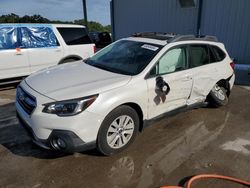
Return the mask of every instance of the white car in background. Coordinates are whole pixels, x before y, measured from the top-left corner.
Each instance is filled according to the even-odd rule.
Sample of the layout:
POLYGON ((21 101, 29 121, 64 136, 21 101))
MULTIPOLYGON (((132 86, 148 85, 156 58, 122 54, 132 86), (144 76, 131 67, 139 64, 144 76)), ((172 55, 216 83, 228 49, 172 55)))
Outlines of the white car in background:
POLYGON ((18 81, 18 79, 29 75, 41 69, 60 64, 85 59, 91 56, 95 53, 95 46, 89 37, 85 27, 80 25, 58 24, 0 24, 0 84, 13 82, 13 80, 18 81))
POLYGON ((34 142, 44 148, 70 152, 81 151, 95 147, 105 155, 110 155, 125 149, 135 138, 138 133, 150 122, 166 114, 180 111, 184 109, 196 107, 207 102, 216 107, 227 105, 229 95, 234 83, 234 77, 233 63, 222 43, 217 42, 216 38, 207 36, 200 38, 193 36, 170 35, 155 33, 140 33, 131 37, 120 40, 106 47, 87 60, 69 64, 65 64, 35 73, 24 80, 17 88, 16 101, 17 116, 22 124, 30 132, 34 142))

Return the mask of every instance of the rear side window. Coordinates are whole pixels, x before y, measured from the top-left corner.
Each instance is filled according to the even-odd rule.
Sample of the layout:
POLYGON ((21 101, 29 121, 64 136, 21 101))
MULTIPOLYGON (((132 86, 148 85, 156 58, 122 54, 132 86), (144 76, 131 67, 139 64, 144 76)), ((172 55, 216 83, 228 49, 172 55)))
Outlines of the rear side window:
POLYGON ((17 31, 16 27, 0 26, 0 50, 9 49, 14 49, 18 47, 17 36, 17 31))
POLYGON ((67 28, 59 27, 61 28, 57 28, 62 37, 67 45, 76 45, 87 44, 91 44, 92 42, 88 35, 88 34, 85 28, 67 28))
POLYGON ((217 59, 213 52, 211 48, 208 49, 209 55, 209 62, 212 63, 217 62, 217 59))
POLYGON ((204 65, 209 64, 210 60, 208 59, 210 59, 209 54, 209 50, 207 46, 205 45, 190 45, 189 51, 190 55, 190 66, 191 68, 200 66, 204 65))
POLYGON ((21 47, 24 48, 42 48, 55 47, 59 45, 59 44, 55 35, 51 27, 42 26, 36 27, 30 26, 32 27, 20 27, 21 43, 21 47))
POLYGON ((219 47, 215 46, 210 46, 210 48, 214 55, 216 60, 216 62, 223 61, 221 60, 225 59, 226 55, 219 47))

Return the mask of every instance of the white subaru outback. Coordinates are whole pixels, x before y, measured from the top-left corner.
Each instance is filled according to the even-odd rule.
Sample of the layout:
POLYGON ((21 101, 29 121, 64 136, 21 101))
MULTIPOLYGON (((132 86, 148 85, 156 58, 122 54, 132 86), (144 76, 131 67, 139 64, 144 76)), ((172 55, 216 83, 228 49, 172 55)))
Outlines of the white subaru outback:
POLYGON ((96 147, 103 155, 110 155, 125 149, 135 138, 138 133, 150 122, 169 113, 178 112, 188 108, 196 107, 207 102, 216 107, 226 105, 235 79, 233 67, 235 67, 223 44, 218 42, 215 37, 207 36, 202 37, 174 35, 155 33, 138 33, 131 37, 120 40, 106 47, 90 58, 76 63, 66 64, 46 69, 33 74, 20 83, 17 89, 16 100, 17 115, 21 123, 29 132, 35 143, 44 148, 70 152, 76 152, 96 147))

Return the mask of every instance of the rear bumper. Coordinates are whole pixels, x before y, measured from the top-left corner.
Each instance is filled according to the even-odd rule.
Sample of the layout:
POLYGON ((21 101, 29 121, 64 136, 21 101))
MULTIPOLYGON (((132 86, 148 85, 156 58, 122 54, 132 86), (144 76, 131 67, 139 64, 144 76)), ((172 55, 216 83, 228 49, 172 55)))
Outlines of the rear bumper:
POLYGON ((22 119, 20 115, 16 111, 17 118, 19 121, 20 125, 24 128, 35 144, 45 149, 49 149, 62 151, 67 152, 78 152, 93 149, 97 146, 95 141, 86 143, 87 142, 82 141, 76 134, 71 131, 65 130, 53 130, 49 136, 48 139, 41 139, 37 137, 31 127, 22 119), (61 143, 63 140, 63 147, 62 147, 58 144, 58 140, 59 138, 61 143))

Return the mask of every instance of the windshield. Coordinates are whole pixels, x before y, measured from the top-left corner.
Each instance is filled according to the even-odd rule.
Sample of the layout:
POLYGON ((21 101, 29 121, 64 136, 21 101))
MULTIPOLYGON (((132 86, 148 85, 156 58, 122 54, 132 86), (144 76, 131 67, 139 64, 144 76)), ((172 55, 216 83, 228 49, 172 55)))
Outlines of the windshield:
POLYGON ((158 45, 139 42, 127 40, 121 40, 116 42, 105 48, 101 51, 84 62, 93 66, 109 71, 116 73, 128 75, 136 75, 140 73, 149 63, 160 50, 162 47, 158 45))

